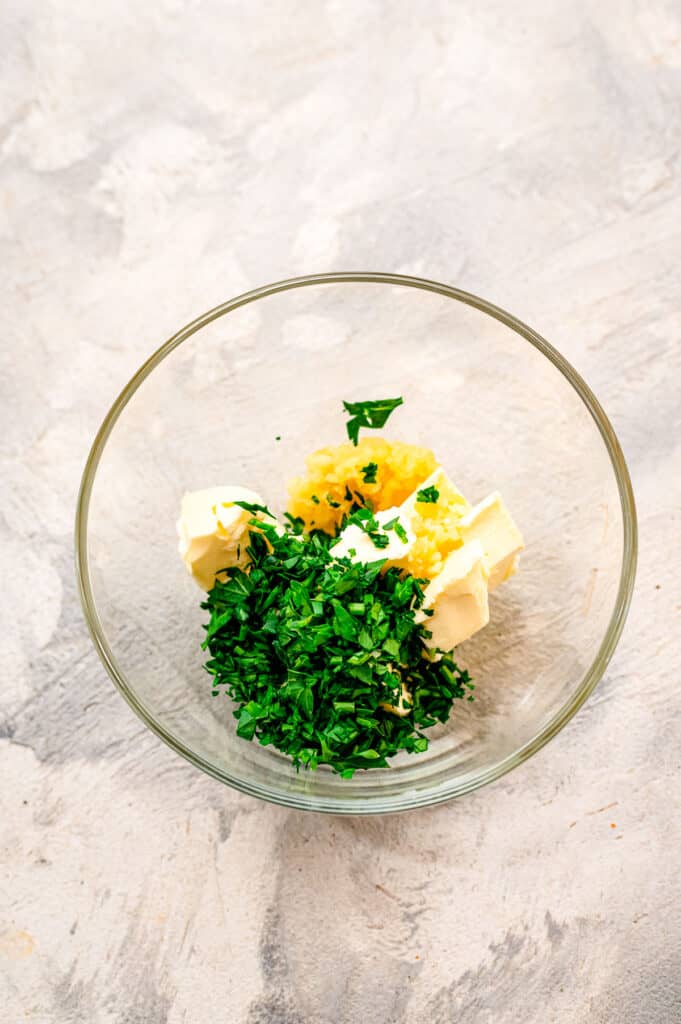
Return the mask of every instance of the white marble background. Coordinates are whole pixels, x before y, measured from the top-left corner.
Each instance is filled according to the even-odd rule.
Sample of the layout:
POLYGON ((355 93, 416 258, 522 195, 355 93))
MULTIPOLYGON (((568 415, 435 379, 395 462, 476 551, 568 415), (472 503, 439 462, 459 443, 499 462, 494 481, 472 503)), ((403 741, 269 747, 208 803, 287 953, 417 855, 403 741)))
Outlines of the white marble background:
POLYGON ((176 0, 6 0, 0 6, 0 376, 1 380, 0 1017, 9 1024, 175 1024, 212 1021, 233 1024, 509 1024, 678 1022, 681 1017, 680 739, 681 325, 681 6, 677 0, 458 0, 451 2, 176 0), (112 398, 147 353, 192 316, 249 286, 305 271, 360 268, 407 271, 442 279, 490 297, 534 325, 565 352, 604 400, 630 462, 640 512, 641 556, 636 595, 622 644, 595 696, 564 732, 527 765, 488 789, 443 808, 380 820, 340 820, 289 812, 239 796, 193 770, 144 730, 107 679, 85 634, 73 578, 72 525, 78 480, 92 436, 112 398))

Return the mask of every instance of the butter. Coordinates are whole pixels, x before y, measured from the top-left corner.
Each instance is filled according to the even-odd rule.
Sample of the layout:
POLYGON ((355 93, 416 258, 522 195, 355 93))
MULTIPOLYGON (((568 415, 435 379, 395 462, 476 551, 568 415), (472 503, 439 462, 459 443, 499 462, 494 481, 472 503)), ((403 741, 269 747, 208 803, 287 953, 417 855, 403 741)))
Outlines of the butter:
POLYGON ((413 705, 413 699, 404 681, 401 685, 401 691, 396 706, 385 702, 380 705, 384 710, 393 714, 399 717, 405 717, 411 712, 413 705))
POLYGON ((489 579, 488 586, 490 592, 516 572, 517 556, 524 546, 523 538, 498 492, 494 492, 470 510, 461 520, 457 527, 465 546, 473 542, 479 542, 482 547, 489 579))
MULTIPOLYGON (((401 504, 375 513, 379 534, 388 541, 382 548, 357 524, 350 523, 330 547, 333 557, 368 563, 382 560, 416 576, 431 579, 424 589, 424 602, 416 617, 432 634, 425 644, 429 648, 450 651, 489 622, 488 593, 509 578, 516 569, 518 555, 524 545, 522 536, 498 492, 494 492, 472 507, 440 466, 401 504), (432 486, 438 491, 438 502, 419 502, 418 492, 432 486), (403 536, 384 526, 397 519, 403 536)), ((209 590, 224 570, 247 565, 249 521, 256 518, 273 523, 277 521, 262 513, 252 513, 235 505, 235 500, 262 505, 260 496, 247 488, 224 486, 184 494, 178 527, 180 554, 189 572, 204 590, 209 590)), ((407 715, 412 705, 409 691, 404 687, 398 703, 384 707, 396 715, 407 715)))
POLYGON ((482 545, 477 541, 472 541, 449 554, 442 571, 425 587, 423 604, 416 616, 432 634, 426 642, 427 647, 449 651, 484 627, 489 622, 488 589, 488 576, 482 545), (434 613, 429 617, 423 613, 428 609, 434 613))
POLYGON ((405 500, 400 507, 408 515, 423 515, 434 511, 437 505, 438 511, 446 507, 447 511, 459 515, 463 515, 471 510, 471 505, 450 478, 442 466, 438 466, 405 500), (418 493, 433 486, 438 492, 438 501, 434 503, 423 502, 418 500, 418 493))
POLYGON ((458 532, 458 524, 461 518, 470 511, 471 506, 442 467, 438 467, 430 476, 421 483, 403 503, 401 507, 403 514, 409 518, 410 525, 416 537, 413 547, 396 562, 397 566, 419 578, 433 579, 443 568, 448 555, 463 544, 458 532), (431 488, 437 493, 437 502, 419 501, 419 492, 431 488))
POLYGON ((221 571, 245 565, 247 561, 246 549, 248 545, 248 523, 252 518, 267 519, 262 513, 252 513, 233 504, 236 500, 256 504, 263 504, 261 497, 256 493, 246 488, 235 486, 223 486, 187 493, 182 498, 180 519, 177 524, 179 539, 178 550, 188 570, 203 590, 210 590, 221 571))
MULTIPOLYGON (((449 651, 485 626, 489 620, 488 594, 512 575, 516 568, 518 553, 523 549, 523 538, 498 492, 494 492, 472 507, 442 468, 438 467, 400 506, 377 513, 375 517, 380 526, 397 517, 407 536, 407 543, 403 543, 393 531, 387 531, 389 542, 385 548, 377 548, 369 536, 354 524, 347 526, 331 549, 335 557, 345 557, 357 562, 369 562, 386 558, 386 567, 395 566, 418 577, 429 578, 423 607, 417 615, 432 635, 426 646, 449 651), (436 502, 418 501, 418 492, 433 486, 439 494, 436 502), (423 609, 433 610, 432 616, 424 616, 423 609)), ((398 714, 409 713, 404 698, 398 706, 386 708, 398 714)))
POLYGON ((402 504, 376 513, 375 518, 380 527, 396 518, 406 535, 406 542, 393 530, 386 531, 387 547, 377 547, 362 527, 352 523, 345 527, 330 549, 336 558, 344 557, 359 562, 369 562, 385 558, 387 567, 395 566, 416 576, 430 578, 441 570, 448 554, 462 543, 456 527, 461 518, 472 508, 441 467, 438 467, 402 504), (434 503, 418 501, 418 491, 431 486, 438 490, 438 501, 434 503))
POLYGON ((330 550, 334 558, 349 558, 353 561, 366 563, 386 559, 390 562, 400 561, 406 557, 413 546, 416 538, 408 517, 400 507, 392 507, 375 513, 375 518, 380 528, 379 533, 389 539, 385 547, 377 547, 369 535, 353 522, 345 527, 330 550), (400 538, 394 529, 384 530, 385 525, 396 518, 406 534, 406 540, 400 538))

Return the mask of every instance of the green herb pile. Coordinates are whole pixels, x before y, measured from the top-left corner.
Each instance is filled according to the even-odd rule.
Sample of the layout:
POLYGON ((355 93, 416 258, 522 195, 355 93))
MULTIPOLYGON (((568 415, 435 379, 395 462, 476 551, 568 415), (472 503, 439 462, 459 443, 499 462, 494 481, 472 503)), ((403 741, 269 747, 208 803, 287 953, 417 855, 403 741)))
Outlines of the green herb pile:
MULTIPOLYGON (((388 759, 399 751, 422 752, 429 746, 423 729, 448 719, 454 700, 470 696, 473 686, 467 672, 459 670, 449 654, 434 662, 425 656, 423 642, 429 635, 426 623, 416 623, 415 613, 423 601, 422 582, 393 568, 381 573, 384 560, 354 565, 349 559, 334 560, 329 550, 332 538, 319 532, 302 535, 297 519, 283 533, 255 518, 251 522, 248 573, 235 568, 226 582, 216 581, 203 606, 210 614, 204 646, 211 653, 206 668, 212 674, 213 695, 226 694, 236 702, 237 735, 273 746, 291 757, 295 765, 313 769, 324 763, 348 779, 359 768, 385 767, 388 759), (408 715, 400 718, 381 705, 399 705, 403 682, 414 700, 408 715)), ((238 503, 254 513, 261 507, 238 503)))

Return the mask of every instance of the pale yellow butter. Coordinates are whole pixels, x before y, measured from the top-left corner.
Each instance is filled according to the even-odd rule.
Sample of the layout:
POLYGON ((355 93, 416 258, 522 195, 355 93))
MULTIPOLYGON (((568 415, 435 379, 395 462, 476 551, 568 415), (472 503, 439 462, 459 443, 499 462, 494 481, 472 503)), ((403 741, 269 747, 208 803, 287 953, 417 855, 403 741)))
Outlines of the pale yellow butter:
POLYGON ((386 537, 389 543, 384 547, 377 547, 371 537, 357 525, 352 523, 346 526, 330 549, 335 558, 349 558, 353 561, 368 563, 382 559, 392 562, 406 557, 413 546, 415 538, 409 519, 403 512, 401 507, 393 507, 376 513, 375 518, 379 528, 378 532, 386 537), (394 529, 385 530, 385 524, 395 520, 399 521, 406 535, 406 540, 400 538, 394 529))
POLYGON ((425 587, 423 604, 417 613, 417 619, 422 621, 432 635, 426 642, 427 647, 449 651, 484 627, 489 622, 488 588, 488 578, 483 549, 479 542, 472 541, 449 554, 442 571, 425 587), (431 609, 433 613, 430 617, 423 613, 431 609))
POLYGON ((353 561, 364 562, 386 559, 386 568, 393 565, 415 575, 429 575, 427 566, 438 565, 426 588, 423 608, 432 610, 432 616, 418 615, 433 635, 426 646, 449 651, 485 626, 489 620, 488 591, 492 591, 516 570, 518 553, 523 549, 523 538, 498 492, 494 492, 472 508, 442 467, 438 467, 400 506, 375 514, 379 524, 397 516, 409 539, 405 545, 389 530, 389 546, 377 549, 367 534, 354 524, 347 526, 331 549, 336 557, 350 557, 353 561), (436 503, 418 502, 418 492, 432 486, 439 492, 436 503))
POLYGON ((223 570, 245 565, 247 561, 246 549, 248 545, 248 522, 254 518, 267 519, 262 513, 252 513, 234 504, 235 500, 254 504, 263 504, 261 497, 254 491, 239 486, 221 486, 188 493, 183 496, 177 528, 179 536, 179 552, 188 570, 202 589, 210 590, 214 584, 216 576, 223 570))
POLYGON ((524 548, 523 538, 511 515, 498 492, 493 492, 470 510, 461 520, 458 526, 459 532, 465 546, 476 541, 482 546, 489 578, 488 587, 490 592, 511 576, 516 569, 518 553, 524 548))
POLYGON ((404 681, 401 685, 401 691, 396 705, 385 703, 380 705, 384 710, 393 714, 399 717, 405 717, 413 710, 413 698, 404 681))

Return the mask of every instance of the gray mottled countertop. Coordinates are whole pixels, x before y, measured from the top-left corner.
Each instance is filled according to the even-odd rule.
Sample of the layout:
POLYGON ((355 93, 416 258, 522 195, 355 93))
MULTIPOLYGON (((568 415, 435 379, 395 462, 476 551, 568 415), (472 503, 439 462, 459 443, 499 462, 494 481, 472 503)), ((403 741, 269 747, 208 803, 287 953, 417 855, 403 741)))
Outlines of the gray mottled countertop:
POLYGON ((681 10, 677 0, 383 2, 287 2, 25 0, 0 7, 1 492, 0 891, 0 1004, 7 1024, 151 1024, 216 1021, 232 1024, 380 1024, 638 1022, 669 1024, 681 1020, 680 727, 681 341, 681 10), (78 481, 91 438, 114 395, 149 351, 195 314, 250 286, 308 271, 367 268, 422 273, 483 294, 529 321, 564 351, 601 397, 628 456, 639 507, 642 552, 634 603, 621 645, 594 697, 562 734, 526 765, 484 791, 439 809, 383 819, 335 819, 286 811, 231 792, 183 763, 143 727, 111 686, 84 630, 73 574, 72 525, 78 481))

